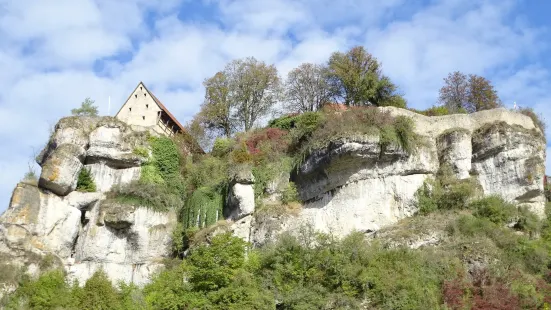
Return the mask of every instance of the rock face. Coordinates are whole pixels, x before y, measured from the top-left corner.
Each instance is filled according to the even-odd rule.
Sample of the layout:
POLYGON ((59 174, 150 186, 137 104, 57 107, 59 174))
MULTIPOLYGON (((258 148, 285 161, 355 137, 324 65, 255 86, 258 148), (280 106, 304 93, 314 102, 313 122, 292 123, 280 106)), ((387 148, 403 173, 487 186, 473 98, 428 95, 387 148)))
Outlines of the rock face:
MULTIPOLYGON (((417 212, 415 194, 427 179, 433 178, 444 165, 449 166, 459 179, 476 178, 485 195, 497 194, 514 203, 526 206, 542 216, 544 207, 545 138, 529 117, 503 109, 479 112, 474 114, 428 117, 398 108, 381 108, 396 116, 403 115, 414 119, 416 133, 422 138, 415 152, 408 153, 396 146, 382 147, 378 136, 355 136, 331 142, 327 147, 313 152, 290 176, 285 172, 269 183, 264 208, 255 207, 254 180, 249 168, 237 167, 229 185, 224 216, 228 220, 219 231, 228 231, 256 245, 263 245, 285 231, 296 232, 306 227, 343 237, 354 230, 374 234, 404 218, 417 212), (277 206, 282 190, 287 187, 289 180, 293 181, 304 204, 296 206, 277 206)), ((60 120, 47 145, 36 160, 43 167, 38 186, 20 183, 15 189, 8 210, 0 216, 0 269, 15 270, 25 266, 32 275, 43 268, 46 257, 53 257, 56 264, 64 267, 70 278, 82 284, 98 269, 103 268, 111 279, 142 284, 148 282, 151 275, 163 266, 163 259, 169 256, 172 232, 177 220, 174 212, 159 212, 107 198, 105 193, 115 185, 127 184, 140 178, 142 164, 146 159, 138 155, 148 148, 145 135, 110 117, 71 117, 60 120), (96 185, 97 193, 82 193, 75 191, 80 171, 83 167, 88 169, 96 185)), ((439 236, 429 230, 422 238, 400 241, 415 247, 438 242, 439 236)), ((15 281, 3 283, 4 291, 13 290, 15 281)))
POLYGON ((412 118, 415 123, 415 131, 425 140, 411 155, 398 148, 381 148, 378 137, 353 137, 333 142, 327 147, 312 153, 291 177, 296 184, 302 200, 306 202, 298 215, 258 220, 253 223, 250 239, 259 245, 283 231, 295 231, 301 226, 307 225, 317 230, 343 236, 354 230, 366 232, 376 231, 416 212, 415 193, 427 178, 433 178, 442 165, 449 165, 459 179, 475 177, 480 184, 485 195, 499 195, 512 202, 529 207, 535 213, 543 216, 545 203, 543 191, 545 152, 545 139, 530 117, 504 109, 484 111, 468 115, 455 115, 436 117, 428 117, 398 108, 381 108, 396 116, 402 115, 412 118))
MULTIPOLYGON (((36 160, 43 167, 38 185, 20 183, 14 190, 9 207, 0 217, 0 262, 15 272, 24 266, 32 275, 44 268, 44 261, 54 260, 60 266, 64 267, 70 280, 78 280, 81 285, 98 269, 103 268, 113 281, 121 280, 141 285, 147 283, 151 274, 163 266, 163 259, 169 256, 172 232, 177 220, 174 212, 156 212, 138 205, 124 205, 105 198, 105 193, 114 185, 123 185, 140 178, 142 162, 146 159, 133 153, 134 149, 140 147, 147 149, 146 133, 133 131, 125 124, 111 117, 71 117, 60 120, 48 143, 36 160), (75 190, 80 172, 83 167, 89 169, 98 192, 82 193, 75 190)), ((4 283, 4 291, 10 291, 14 284, 4 283)))

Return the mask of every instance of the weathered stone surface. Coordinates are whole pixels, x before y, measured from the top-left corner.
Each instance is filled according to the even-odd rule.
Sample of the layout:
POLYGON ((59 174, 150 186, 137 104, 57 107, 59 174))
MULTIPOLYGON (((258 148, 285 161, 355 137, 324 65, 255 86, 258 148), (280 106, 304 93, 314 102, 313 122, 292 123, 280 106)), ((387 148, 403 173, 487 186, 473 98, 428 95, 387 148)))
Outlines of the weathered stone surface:
POLYGON ((72 144, 62 144, 54 150, 44 162, 42 166, 42 170, 39 181, 40 187, 47 189, 58 195, 64 196, 75 190, 84 158, 85 150, 80 146, 72 144))
POLYGON ((248 165, 238 165, 230 168, 230 173, 229 177, 230 181, 234 183, 249 184, 254 184, 254 177, 252 173, 252 168, 248 165))
POLYGON ((449 165, 453 170, 456 176, 460 179, 465 179, 469 178, 472 166, 471 160, 472 156, 472 152, 471 133, 463 129, 451 129, 438 136, 436 141, 438 150, 438 156, 440 165, 449 165))
POLYGON ((97 204, 90 210, 90 219, 84 226, 75 246, 74 264, 67 266, 70 279, 78 279, 81 284, 99 268, 104 268, 113 281, 122 280, 128 283, 132 282, 141 285, 146 283, 151 275, 162 266, 162 259, 170 255, 170 249, 172 230, 176 222, 176 213, 172 212, 161 213, 143 207, 115 205, 108 213, 112 213, 112 220, 107 220, 108 216, 104 213, 104 206, 97 204), (100 224, 102 216, 105 225, 100 224))
POLYGON ((123 135, 121 127, 113 127, 101 126, 90 133, 90 144, 87 153, 87 162, 90 163, 102 162, 113 168, 122 168, 139 167, 145 159, 142 157, 132 153, 132 149, 131 149, 123 143, 123 135))
POLYGON ((125 185, 140 179, 141 173, 141 167, 134 167, 123 169, 116 169, 109 166, 104 163, 85 164, 85 168, 89 169, 93 180, 96 185, 96 189, 101 192, 106 192, 110 190, 115 185, 125 185))
POLYGON ((237 220, 242 218, 253 213, 255 209, 255 205, 254 188, 252 184, 246 184, 236 183, 231 186, 228 194, 227 203, 228 209, 230 210, 226 217, 233 220, 237 220))
POLYGON ((102 203, 101 208, 101 215, 99 215, 103 217, 103 223, 107 226, 116 229, 126 229, 134 224, 134 213, 136 208, 133 206, 124 204, 120 204, 115 202, 106 202, 108 201, 102 203))
POLYGON ((485 194, 490 195, 495 194, 500 195, 507 200, 527 205, 538 214, 544 215, 543 185, 545 172, 545 148, 542 144, 542 137, 533 131, 527 130, 522 127, 509 125, 504 122, 489 123, 474 132, 473 137, 473 153, 472 157, 473 171, 480 182, 485 194))
POLYGON ((43 193, 36 187, 24 184, 19 184, 14 191, 12 197, 10 205, 6 211, 0 218, 0 223, 12 225, 17 225, 29 233, 31 237, 29 241, 31 247, 41 251, 50 251, 62 258, 70 257, 71 249, 79 231, 81 212, 77 209, 69 205, 65 199, 52 194, 43 193))

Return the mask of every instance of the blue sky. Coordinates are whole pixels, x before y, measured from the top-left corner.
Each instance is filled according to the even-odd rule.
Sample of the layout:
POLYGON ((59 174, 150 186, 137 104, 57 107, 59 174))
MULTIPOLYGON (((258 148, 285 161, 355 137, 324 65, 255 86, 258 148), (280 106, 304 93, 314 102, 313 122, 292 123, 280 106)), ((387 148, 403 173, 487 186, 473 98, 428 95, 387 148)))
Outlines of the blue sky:
POLYGON ((383 71, 399 85, 412 108, 427 108, 435 103, 442 80, 448 73, 455 70, 482 75, 492 80, 505 104, 510 107, 515 101, 522 106, 531 106, 551 121, 551 59, 550 55, 551 27, 548 16, 551 11, 551 2, 544 0, 444 0, 440 1, 378 0, 121 0, 0 0, 0 156, 0 212, 7 207, 12 190, 27 170, 34 153, 39 152, 47 140, 50 128, 86 97, 96 100, 102 114, 107 114, 107 101, 111 97, 111 114, 115 113, 138 82, 142 80, 183 123, 196 113, 203 97, 202 81, 224 67, 232 59, 251 56, 276 65, 282 78, 293 68, 304 62, 324 63, 333 51, 345 51, 355 45, 363 45, 383 63, 383 71))

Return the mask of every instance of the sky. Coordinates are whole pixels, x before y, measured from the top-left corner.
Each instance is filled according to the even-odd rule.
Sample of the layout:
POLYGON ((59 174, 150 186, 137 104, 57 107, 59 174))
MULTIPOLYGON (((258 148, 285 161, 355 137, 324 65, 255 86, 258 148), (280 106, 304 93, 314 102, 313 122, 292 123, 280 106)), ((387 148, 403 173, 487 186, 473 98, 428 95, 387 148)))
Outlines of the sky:
MULTIPOLYGON (((382 62, 383 70, 400 88, 411 107, 421 109, 434 105, 444 78, 452 70, 481 75, 493 81, 505 106, 512 107, 514 101, 522 107, 532 107, 546 119, 551 121, 551 22, 548 18, 551 2, 547 0, 339 0, 39 0, 0 0, 0 212, 7 208, 13 188, 33 164, 34 155, 40 151, 48 139, 49 131, 61 117, 66 116, 87 97, 94 99, 102 115, 114 115, 140 80, 148 87, 183 124, 197 112, 204 96, 203 80, 213 75, 233 59, 251 56, 277 67, 281 77, 303 62, 324 63, 332 53, 361 45, 382 62)), ((551 175, 551 160, 547 159, 547 172, 551 175)))

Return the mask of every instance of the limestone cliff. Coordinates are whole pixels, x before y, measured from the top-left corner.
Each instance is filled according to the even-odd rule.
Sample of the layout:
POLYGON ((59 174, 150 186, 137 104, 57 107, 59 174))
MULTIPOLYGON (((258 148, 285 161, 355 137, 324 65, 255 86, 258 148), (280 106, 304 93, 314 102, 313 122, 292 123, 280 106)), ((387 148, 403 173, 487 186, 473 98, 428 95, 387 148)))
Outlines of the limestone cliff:
MULTIPOLYGON (((279 199, 282 190, 290 180, 296 184, 303 206, 286 212, 265 213, 255 210, 254 178, 249 172, 241 170, 230 178, 224 213, 229 225, 221 225, 221 230, 228 230, 256 245, 262 245, 284 231, 295 231, 306 224, 318 230, 342 236, 356 230, 368 233, 377 231, 417 212, 415 194, 425 181, 434 177, 441 167, 448 165, 459 179, 474 178, 485 195, 497 194, 514 203, 526 206, 542 216, 545 202, 543 191, 545 152, 545 138, 530 117, 503 109, 479 112, 474 114, 427 117, 403 109, 383 108, 395 116, 404 115, 413 119, 420 142, 414 152, 407 152, 397 146, 382 147, 379 136, 355 136, 332 141, 327 147, 313 151, 290 175, 284 172, 269 184, 270 198, 264 203, 269 204, 279 199)), ((135 149, 148 150, 146 134, 110 117, 82 118, 71 117, 60 120, 48 144, 36 159, 42 168, 38 185, 22 183, 15 188, 8 210, 0 216, 0 263, 27 268, 28 272, 35 273, 42 267, 41 259, 48 255, 55 257, 56 264, 63 266, 71 279, 78 279, 81 284, 99 268, 106 270, 111 279, 144 284, 156 270, 163 266, 163 259, 169 256, 172 232, 176 222, 175 211, 159 212, 140 206, 107 199, 106 194, 113 186, 127 184, 140 178, 146 157, 135 149), (86 193, 76 191, 78 177, 83 167, 89 170, 96 187, 96 192, 86 193)))
MULTIPOLYGON (((138 206, 116 204, 106 199, 105 194, 114 185, 120 185, 139 179, 144 158, 133 151, 138 147, 147 148, 146 133, 130 129, 126 124, 109 117, 69 117, 59 121, 48 143, 36 160, 42 168, 38 184, 19 183, 14 190, 9 207, 0 217, 0 253, 1 263, 10 265, 13 269, 24 268, 32 274, 37 273, 45 256, 55 257, 57 262, 65 268, 70 279, 84 283, 98 268, 103 268, 114 281, 119 280, 141 284, 147 282, 150 275, 162 265, 162 260, 169 255, 172 228, 176 222, 176 215, 172 212, 157 212, 138 206), (79 174, 82 168, 88 168, 98 191, 87 193, 75 191, 79 174)), ((4 283, 8 291, 14 287, 8 283, 4 283)))
POLYGON ((420 135, 423 141, 415 152, 409 154, 396 146, 382 150, 378 136, 353 137, 331 142, 328 147, 313 152, 290 178, 296 183, 304 204, 303 209, 296 216, 284 215, 265 217, 252 223, 249 239, 256 244, 262 244, 282 231, 295 231, 305 223, 317 230, 343 236, 354 230, 366 232, 376 231, 416 212, 415 194, 424 181, 435 176, 441 166, 446 164, 452 167, 457 177, 461 179, 472 177, 480 184, 484 195, 499 195, 509 201, 528 207, 537 214, 543 215, 545 206, 543 188, 545 169, 545 137, 530 117, 504 109, 497 109, 466 115, 453 115, 437 117, 428 117, 398 108, 383 108, 395 116, 404 115, 414 120, 416 133, 420 135))

